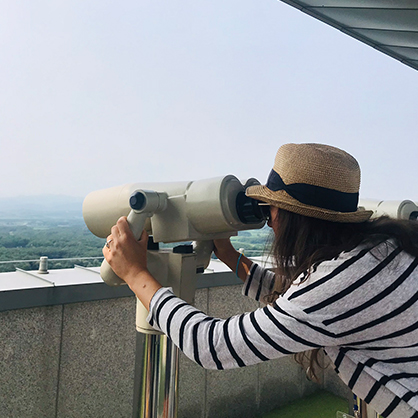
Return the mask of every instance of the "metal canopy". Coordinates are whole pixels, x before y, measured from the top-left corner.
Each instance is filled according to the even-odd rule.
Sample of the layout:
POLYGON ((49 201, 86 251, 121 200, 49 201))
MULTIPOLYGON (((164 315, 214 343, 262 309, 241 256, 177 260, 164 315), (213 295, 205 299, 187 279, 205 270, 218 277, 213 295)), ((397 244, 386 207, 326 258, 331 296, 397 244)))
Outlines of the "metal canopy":
POLYGON ((418 70, 418 0, 306 0, 302 1, 280 0, 330 25, 355 38, 417 70, 418 70))

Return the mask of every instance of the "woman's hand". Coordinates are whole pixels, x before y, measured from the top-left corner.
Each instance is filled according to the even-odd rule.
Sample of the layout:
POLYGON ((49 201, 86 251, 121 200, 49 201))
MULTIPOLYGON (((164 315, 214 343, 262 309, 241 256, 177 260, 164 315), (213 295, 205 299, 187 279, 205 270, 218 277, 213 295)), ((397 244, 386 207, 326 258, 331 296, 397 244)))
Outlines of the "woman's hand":
POLYGON ((112 227, 111 232, 107 239, 108 245, 103 248, 103 254, 115 273, 123 280, 129 284, 129 281, 147 270, 147 261, 146 252, 147 248, 148 234, 144 230, 139 241, 136 240, 131 231, 127 222, 126 217, 122 217, 117 222, 117 224, 112 227))
POLYGON ((107 239, 108 244, 103 247, 103 255, 117 276, 126 282, 145 306, 149 308, 149 303, 153 295, 161 286, 149 272, 147 268, 147 252, 148 234, 144 230, 139 241, 137 241, 131 231, 128 223, 126 217, 123 217, 118 220, 116 225, 112 227, 111 232, 107 239))

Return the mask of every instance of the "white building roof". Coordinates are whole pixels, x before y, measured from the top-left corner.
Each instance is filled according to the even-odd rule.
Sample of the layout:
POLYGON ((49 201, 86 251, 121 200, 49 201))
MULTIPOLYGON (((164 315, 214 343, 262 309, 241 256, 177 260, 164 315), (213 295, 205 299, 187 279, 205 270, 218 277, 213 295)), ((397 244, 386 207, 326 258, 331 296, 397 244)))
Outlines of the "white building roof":
MULTIPOLYGON (((99 283, 103 283, 100 274, 100 267, 91 267, 87 268, 76 265, 74 268, 64 269, 53 269, 48 271, 48 274, 41 274, 36 271, 26 271, 19 269, 15 271, 11 272, 0 273, 0 292, 4 291, 39 288, 90 284, 99 283)), ((222 262, 216 259, 212 259, 204 274, 230 272, 230 269, 222 262)), ((268 268, 272 268, 272 263, 265 257, 250 257, 250 259, 259 264, 268 268)))
POLYGON ((338 29, 346 34, 359 40, 415 69, 418 69, 418 2, 413 0, 304 0, 280 0, 338 29))
MULTIPOLYGON (((91 267, 87 268, 75 265, 75 268, 63 269, 50 269, 47 274, 41 274, 36 271, 25 271, 20 269, 10 272, 0 273, 0 311, 33 307, 64 304, 131 296, 134 296, 128 286, 107 286, 102 280, 99 273, 100 267, 91 267)), ((197 276, 197 288, 202 288, 243 284, 226 265, 218 260, 212 260, 204 273, 197 276)), ((272 266, 261 257, 254 257, 253 260, 259 264, 269 267, 272 266)))

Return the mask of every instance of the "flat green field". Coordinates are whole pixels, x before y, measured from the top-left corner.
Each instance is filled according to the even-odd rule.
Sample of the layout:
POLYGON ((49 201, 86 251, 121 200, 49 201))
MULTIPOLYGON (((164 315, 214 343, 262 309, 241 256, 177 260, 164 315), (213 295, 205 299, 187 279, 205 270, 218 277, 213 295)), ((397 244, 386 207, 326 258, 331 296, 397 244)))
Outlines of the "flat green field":
POLYGON ((336 418, 336 413, 340 411, 345 413, 349 413, 349 406, 347 400, 336 396, 326 391, 319 391, 314 394, 302 399, 293 402, 278 410, 270 412, 262 416, 261 418, 336 418))

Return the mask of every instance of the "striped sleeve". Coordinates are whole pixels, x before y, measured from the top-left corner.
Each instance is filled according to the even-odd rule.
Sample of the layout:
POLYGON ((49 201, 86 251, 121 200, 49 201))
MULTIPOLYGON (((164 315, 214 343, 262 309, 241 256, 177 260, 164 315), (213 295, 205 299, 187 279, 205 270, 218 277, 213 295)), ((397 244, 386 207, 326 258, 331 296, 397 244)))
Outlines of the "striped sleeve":
POLYGON ((157 329, 163 332, 191 359, 205 368, 212 369, 227 369, 241 367, 299 352, 332 344, 334 340, 333 336, 321 333, 287 316, 272 306, 267 306, 251 312, 231 317, 227 319, 212 318, 176 297, 169 288, 158 289, 151 302, 148 320, 157 329))
POLYGON ((275 276, 274 272, 267 269, 261 267, 257 264, 253 263, 248 274, 242 290, 243 295, 249 297, 258 301, 263 301, 264 297, 272 293, 274 285, 275 280, 275 276))

